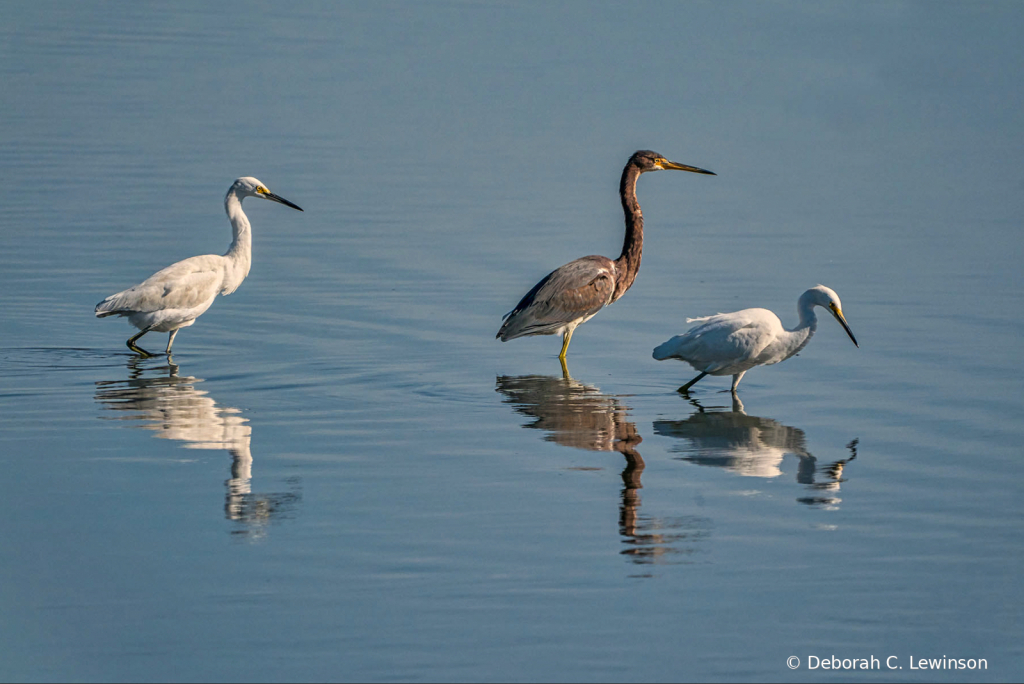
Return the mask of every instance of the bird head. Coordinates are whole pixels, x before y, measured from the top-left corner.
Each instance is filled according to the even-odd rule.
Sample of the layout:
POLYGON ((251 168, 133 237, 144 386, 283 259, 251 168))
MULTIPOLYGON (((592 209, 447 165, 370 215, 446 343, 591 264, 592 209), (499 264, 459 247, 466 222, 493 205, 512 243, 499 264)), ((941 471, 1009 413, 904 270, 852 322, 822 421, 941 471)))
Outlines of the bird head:
POLYGON ((273 193, 260 181, 253 177, 241 177, 236 180, 231 187, 228 194, 235 193, 239 198, 252 197, 258 197, 280 203, 300 211, 303 211, 300 207, 289 201, 273 193))
POLYGON ((709 175, 716 175, 715 173, 699 168, 669 161, 664 156, 649 150, 639 150, 633 154, 629 162, 638 167, 641 173, 650 171, 665 170, 680 170, 709 175))
POLYGON ((818 285, 806 292, 804 296, 810 296, 812 304, 827 309, 842 326, 849 336, 855 345, 859 348, 859 345, 846 320, 843 314, 841 301, 835 291, 823 285, 818 285))

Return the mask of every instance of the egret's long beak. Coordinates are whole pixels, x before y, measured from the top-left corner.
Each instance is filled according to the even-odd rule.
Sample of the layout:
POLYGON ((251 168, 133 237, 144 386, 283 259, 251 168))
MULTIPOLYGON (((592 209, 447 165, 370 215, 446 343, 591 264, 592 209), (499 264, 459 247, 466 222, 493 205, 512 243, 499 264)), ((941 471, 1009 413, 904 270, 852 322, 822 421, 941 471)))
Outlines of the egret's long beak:
POLYGON ((842 326, 849 336, 855 345, 859 349, 859 345, 846 320, 841 310, 837 308, 830 308, 833 315, 842 326))
POLYGON ((680 170, 709 175, 718 175, 713 172, 696 167, 680 164, 663 159, 659 160, 659 164, 663 169, 680 170))
POLYGON ((304 211, 300 207, 293 203, 273 193, 270 192, 260 193, 263 198, 274 201, 280 203, 297 210, 304 211))

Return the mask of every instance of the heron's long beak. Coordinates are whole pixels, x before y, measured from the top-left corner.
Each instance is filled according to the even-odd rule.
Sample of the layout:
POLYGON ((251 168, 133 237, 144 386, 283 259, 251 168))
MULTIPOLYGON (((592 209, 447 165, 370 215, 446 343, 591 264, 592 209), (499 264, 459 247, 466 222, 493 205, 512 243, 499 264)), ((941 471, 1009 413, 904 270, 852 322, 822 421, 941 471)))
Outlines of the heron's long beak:
POLYGON ((859 345, 855 337, 846 321, 845 317, 840 309, 832 308, 831 310, 836 320, 840 323, 855 345, 859 349, 859 345))
POLYGON ((696 167, 680 164, 662 159, 659 164, 665 169, 680 170, 709 175, 718 175, 713 172, 696 167))
POLYGON ((300 207, 293 203, 273 193, 267 192, 260 195, 266 199, 274 201, 280 203, 297 210, 304 211, 300 207))

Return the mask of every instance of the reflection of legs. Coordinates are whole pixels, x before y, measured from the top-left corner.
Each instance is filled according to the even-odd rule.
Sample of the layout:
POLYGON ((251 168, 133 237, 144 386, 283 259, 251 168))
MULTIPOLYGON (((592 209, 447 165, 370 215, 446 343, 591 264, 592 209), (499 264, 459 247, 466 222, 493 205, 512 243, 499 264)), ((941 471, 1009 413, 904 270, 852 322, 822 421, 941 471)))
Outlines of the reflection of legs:
POLYGON ((569 327, 563 334, 563 343, 560 354, 559 353, 559 358, 564 361, 566 357, 567 350, 569 346, 570 341, 574 331, 574 327, 569 327))
POLYGON ((796 481, 801 484, 810 485, 814 484, 814 477, 816 470, 816 459, 813 455, 809 454, 796 454, 799 459, 799 463, 796 475, 796 481))
POLYGON ((734 394, 738 385, 740 381, 744 375, 746 371, 739 372, 741 373, 733 375, 733 380, 731 390, 734 394))
POLYGON ((695 378, 676 390, 681 393, 687 393, 690 388, 696 383, 709 374, 705 372, 703 372, 695 378))
POLYGON ((151 357, 152 355, 148 352, 142 349, 135 344, 141 337, 152 329, 148 326, 136 335, 127 340, 126 344, 130 350, 145 357, 151 357))
POLYGON ((169 332, 169 337, 168 342, 165 353, 170 356, 172 344, 178 331, 177 329, 169 332))

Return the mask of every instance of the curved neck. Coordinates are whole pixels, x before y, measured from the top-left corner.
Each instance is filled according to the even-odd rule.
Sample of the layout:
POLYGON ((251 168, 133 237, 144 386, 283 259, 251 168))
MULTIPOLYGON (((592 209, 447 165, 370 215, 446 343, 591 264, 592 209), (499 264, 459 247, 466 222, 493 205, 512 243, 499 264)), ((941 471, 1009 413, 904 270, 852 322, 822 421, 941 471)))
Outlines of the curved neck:
POLYGON ((814 335, 817 325, 817 319, 813 309, 815 305, 806 294, 798 300, 799 325, 790 330, 786 330, 789 338, 784 342, 786 349, 786 354, 784 358, 789 358, 803 349, 814 335))
POLYGON ((625 217, 625 236, 621 255, 616 261, 616 288, 611 301, 614 301, 623 295, 634 282, 641 265, 643 241, 643 217, 636 195, 636 184, 641 172, 638 166, 631 162, 624 168, 620 182, 620 197, 625 217))
POLYGON ((816 304, 813 300, 812 291, 807 291, 799 299, 797 304, 799 319, 799 324, 795 330, 808 328, 812 330, 816 329, 817 319, 813 309, 816 304))
POLYGON ((227 252, 222 256, 229 261, 230 266, 225 275, 225 280, 223 288, 224 292, 233 292, 249 273, 251 262, 251 227, 246 215, 242 209, 242 199, 234 191, 230 191, 225 198, 225 209, 233 228, 233 240, 227 252))

